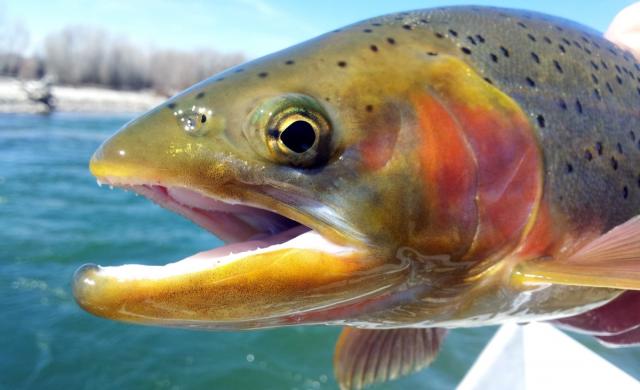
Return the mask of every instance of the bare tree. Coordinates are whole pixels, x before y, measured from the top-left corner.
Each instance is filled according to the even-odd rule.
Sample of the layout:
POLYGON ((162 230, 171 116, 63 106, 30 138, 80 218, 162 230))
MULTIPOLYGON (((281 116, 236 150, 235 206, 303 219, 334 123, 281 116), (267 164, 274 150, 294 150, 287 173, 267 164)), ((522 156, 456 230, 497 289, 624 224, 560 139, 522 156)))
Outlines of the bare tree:
POLYGON ((0 29, 0 74, 30 78, 38 78, 47 73, 55 77, 58 83, 69 85, 98 85, 119 89, 141 89, 152 88, 161 93, 172 94, 214 74, 228 67, 244 61, 244 56, 238 53, 226 54, 212 50, 182 51, 166 49, 148 49, 132 43, 122 37, 115 37, 102 30, 83 26, 73 26, 64 28, 47 36, 44 43, 43 57, 24 57, 24 49, 29 39, 25 29, 18 27, 12 29, 13 33, 8 35, 1 32, 6 26, 0 29))

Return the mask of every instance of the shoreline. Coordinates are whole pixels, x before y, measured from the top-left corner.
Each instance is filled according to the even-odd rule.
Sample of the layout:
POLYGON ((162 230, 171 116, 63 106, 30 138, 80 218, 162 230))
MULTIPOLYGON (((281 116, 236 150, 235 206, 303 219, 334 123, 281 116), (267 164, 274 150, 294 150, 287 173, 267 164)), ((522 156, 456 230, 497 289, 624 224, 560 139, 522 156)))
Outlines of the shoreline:
MULTIPOLYGON (((136 91, 124 91, 88 86, 78 87, 53 85, 50 90, 55 100, 55 110, 51 113, 123 114, 128 113, 137 113, 146 111, 158 105, 167 99, 167 97, 148 90, 136 91)), ((12 78, 0 78, 0 114, 45 114, 50 112, 44 103, 32 101, 24 88, 25 82, 12 78)))

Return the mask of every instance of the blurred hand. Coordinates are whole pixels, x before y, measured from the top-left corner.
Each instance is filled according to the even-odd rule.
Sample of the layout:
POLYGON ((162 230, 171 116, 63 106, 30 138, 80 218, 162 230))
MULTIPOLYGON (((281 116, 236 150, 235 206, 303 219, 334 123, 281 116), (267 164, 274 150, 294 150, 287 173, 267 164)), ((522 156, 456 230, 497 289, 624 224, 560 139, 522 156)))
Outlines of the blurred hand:
POLYGON ((636 2, 630 6, 626 7, 616 16, 605 34, 606 38, 627 49, 640 61, 640 2, 636 2))

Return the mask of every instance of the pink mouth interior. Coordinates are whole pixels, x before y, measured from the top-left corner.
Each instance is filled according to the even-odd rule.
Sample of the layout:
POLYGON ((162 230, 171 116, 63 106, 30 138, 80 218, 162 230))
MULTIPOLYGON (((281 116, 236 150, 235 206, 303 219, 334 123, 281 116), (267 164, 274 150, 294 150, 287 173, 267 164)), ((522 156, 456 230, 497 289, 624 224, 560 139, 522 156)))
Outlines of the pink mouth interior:
POLYGON ((233 253, 249 251, 286 242, 311 230, 307 227, 274 212, 250 206, 239 204, 232 204, 208 197, 194 191, 180 187, 169 187, 144 184, 140 185, 120 185, 120 187, 131 190, 144 196, 161 206, 177 213, 189 219, 215 235, 228 244, 203 253, 209 256, 223 256, 233 253))

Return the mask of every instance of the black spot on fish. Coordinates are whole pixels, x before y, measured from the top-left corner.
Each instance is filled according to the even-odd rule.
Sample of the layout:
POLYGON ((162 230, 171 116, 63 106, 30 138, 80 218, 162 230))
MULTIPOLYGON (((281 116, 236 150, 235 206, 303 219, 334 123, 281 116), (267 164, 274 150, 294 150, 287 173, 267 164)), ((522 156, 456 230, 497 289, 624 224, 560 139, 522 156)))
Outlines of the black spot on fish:
MULTIPOLYGON (((486 42, 485 38, 481 35, 480 34, 476 34, 476 36, 477 40, 481 43, 485 43, 486 42)), ((640 72, 640 69, 639 70, 640 72)))
POLYGON ((561 44, 559 44, 558 47, 562 53, 566 53, 566 51, 565 47, 561 44))
POLYGON ((503 46, 500 46, 500 49, 504 57, 508 57, 510 56, 510 52, 503 46))
POLYGON ((587 54, 591 55, 592 53, 592 52, 589 48, 585 47, 584 46, 584 50, 587 54))
POLYGON ((205 92, 199 92, 195 97, 195 99, 200 99, 204 97, 205 96, 205 92))
POLYGON ((429 22, 428 20, 424 19, 420 19, 420 22, 424 24, 428 24, 429 22))
POLYGON ((442 33, 436 32, 433 34, 439 39, 443 39, 444 37, 444 35, 442 33))
POLYGON ((618 83, 618 84, 622 85, 623 83, 623 82, 622 78, 618 75, 617 74, 616 79, 618 83))
POLYGON ((406 24, 405 24, 401 27, 404 28, 406 30, 412 30, 413 28, 413 26, 406 24))
POLYGON ((546 126, 545 119, 543 115, 538 115, 537 118, 538 125, 542 128, 544 128, 546 126))
POLYGON ((570 174, 571 173, 572 173, 574 169, 572 164, 571 163, 567 163, 566 166, 566 172, 570 174))
POLYGON ((577 48, 582 49, 582 45, 577 41, 575 40, 571 41, 573 42, 574 46, 579 47, 577 48))
POLYGON ((427 52, 427 55, 432 56, 436 56, 439 54, 435 52, 427 52))
POLYGON ((466 47, 462 47, 461 50, 464 53, 468 55, 470 55, 472 53, 470 49, 466 47))
POLYGON ((533 42, 537 41, 536 40, 535 36, 534 36, 531 34, 527 34, 528 38, 533 42))
POLYGON ((525 25, 525 24, 521 22, 517 22, 517 25, 525 29, 528 27, 525 25))
POLYGON ((268 72, 261 72, 257 74, 259 75, 258 76, 261 78, 266 78, 268 76, 268 72))
POLYGON ((380 23, 372 23, 372 26, 378 27, 383 25, 380 23))
POLYGON ((611 165, 613 169, 613 170, 617 170, 618 168, 618 162, 616 158, 615 157, 611 157, 611 165))
POLYGON ((610 83, 608 82, 606 82, 606 86, 608 91, 613 94, 613 89, 610 83))
POLYGON ((598 100, 602 100, 601 94, 599 90, 600 89, 595 88, 593 91, 593 93, 596 99, 598 100))
POLYGON ((338 61, 337 64, 339 67, 345 68, 347 66, 347 62, 345 61, 338 61))
POLYGON ((493 85, 493 84, 492 80, 487 77, 484 77, 484 80, 488 83, 493 85))
POLYGON ((591 151, 587 149, 584 153, 584 158, 588 161, 592 161, 593 157, 592 153, 591 151))
POLYGON ((598 154, 599 155, 601 156, 603 153, 603 146, 601 142, 596 142, 596 143, 595 147, 598 154))
POLYGON ((571 42, 567 39, 566 38, 562 38, 562 43, 563 41, 565 45, 570 46, 571 46, 571 42))
POLYGON ((566 111, 568 108, 567 104, 564 99, 560 98, 558 100, 558 104, 561 109, 566 111))
POLYGON ((552 44, 552 40, 549 37, 545 36, 543 38, 544 42, 549 43, 547 44, 552 44))
POLYGON ((559 73, 563 73, 563 69, 559 62, 557 60, 553 60, 554 65, 556 69, 559 73))
POLYGON ((533 87, 537 86, 536 85, 535 81, 531 78, 530 77, 526 77, 526 81, 529 86, 533 87))
POLYGON ((378 52, 378 47, 375 45, 370 45, 370 50, 374 52, 378 52))
POLYGON ((469 42, 473 45, 477 45, 477 43, 473 36, 468 36, 467 38, 469 42))
POLYGON ((632 141, 635 141, 636 140, 636 136, 634 131, 630 131, 629 134, 630 137, 632 141))
POLYGON ((176 103, 171 102, 173 103, 168 103, 167 106, 168 108, 173 110, 174 109, 176 108, 176 103))
POLYGON ((627 186, 624 186, 623 189, 623 198, 626 199, 627 199, 629 195, 629 191, 627 186))
POLYGON ((591 74, 592 81, 596 84, 600 83, 599 82, 599 80, 595 74, 591 74))
POLYGON ((368 29, 364 29, 363 32, 366 33, 370 33, 374 30, 368 29))
POLYGON ((621 143, 618 142, 617 145, 617 149, 620 154, 624 154, 623 149, 621 143))
POLYGON ((493 62, 496 63, 498 62, 498 56, 496 54, 492 53, 490 53, 490 57, 493 62))
POLYGON ((594 70, 597 70, 595 71, 599 70, 599 66, 592 60, 591 59, 590 63, 594 70))
POLYGON ((607 70, 608 70, 608 66, 606 62, 603 60, 601 60, 601 64, 604 69, 607 70))
POLYGON ((531 55, 535 63, 540 64, 540 59, 538 55, 534 52, 531 52, 531 55))
POLYGON ((580 114, 584 113, 583 112, 583 107, 581 101, 578 99, 576 99, 576 111, 580 114))
POLYGON ((373 110, 373 106, 371 105, 366 105, 365 109, 366 109, 367 112, 372 112, 373 110))
POLYGON ((284 63, 287 65, 293 65, 295 63, 294 60, 288 60, 284 63))
POLYGON ((393 45, 397 42, 396 41, 394 38, 390 37, 388 37, 387 40, 388 43, 393 45))
POLYGON ((448 30, 451 35, 455 37, 459 36, 458 35, 458 32, 452 29, 450 29, 448 30))

